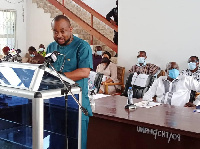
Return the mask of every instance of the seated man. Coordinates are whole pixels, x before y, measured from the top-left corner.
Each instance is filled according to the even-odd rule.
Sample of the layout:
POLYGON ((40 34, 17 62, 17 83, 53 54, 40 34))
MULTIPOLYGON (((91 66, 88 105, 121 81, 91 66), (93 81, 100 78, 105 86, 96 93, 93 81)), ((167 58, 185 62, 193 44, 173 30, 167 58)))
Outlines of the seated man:
POLYGON ((31 58, 28 60, 28 63, 35 64, 43 64, 45 59, 42 55, 38 54, 36 50, 32 45, 31 48, 30 46, 28 50, 31 58))
MULTIPOLYGON (((200 81, 200 71, 199 64, 199 60, 197 56, 191 56, 188 61, 188 69, 182 71, 181 73, 182 75, 191 76, 198 81, 200 81)), ((191 91, 190 98, 190 102, 194 102, 195 101, 195 97, 196 93, 195 91, 191 91)))
POLYGON ((184 75, 190 76, 194 77, 197 81, 200 81, 200 73, 199 62, 199 58, 196 56, 191 56, 188 61, 188 69, 182 71, 181 74, 184 75))
POLYGON ((96 46, 94 51, 96 52, 93 54, 93 71, 96 71, 97 66, 101 63, 102 57, 102 47, 100 46, 96 46))
POLYGON ((146 57, 147 59, 146 52, 144 51, 139 51, 138 54, 137 59, 138 63, 136 65, 132 66, 132 68, 128 71, 132 73, 133 71, 133 73, 136 72, 139 74, 155 75, 157 75, 160 71, 160 67, 157 66, 153 64, 147 63, 146 62, 146 57))
POLYGON ((162 103, 178 106, 196 106, 191 103, 189 103, 190 95, 190 91, 192 90, 196 91, 200 90, 200 84, 197 80, 190 76, 179 75, 179 68, 177 63, 175 62, 170 62, 167 66, 166 70, 167 76, 162 76, 160 77, 156 80, 154 82, 148 91, 144 94, 143 99, 143 100, 147 100, 151 101, 153 100, 152 97, 156 96, 156 101, 162 103))

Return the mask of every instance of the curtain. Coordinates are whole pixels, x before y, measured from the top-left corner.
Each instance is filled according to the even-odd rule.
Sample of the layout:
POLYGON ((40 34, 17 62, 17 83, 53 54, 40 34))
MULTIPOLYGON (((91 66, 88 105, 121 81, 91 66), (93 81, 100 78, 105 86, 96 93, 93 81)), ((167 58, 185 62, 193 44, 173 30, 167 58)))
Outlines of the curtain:
POLYGON ((0 10, 0 50, 2 54, 2 51, 3 47, 8 46, 10 48, 15 48, 16 46, 16 11, 14 10, 0 10))

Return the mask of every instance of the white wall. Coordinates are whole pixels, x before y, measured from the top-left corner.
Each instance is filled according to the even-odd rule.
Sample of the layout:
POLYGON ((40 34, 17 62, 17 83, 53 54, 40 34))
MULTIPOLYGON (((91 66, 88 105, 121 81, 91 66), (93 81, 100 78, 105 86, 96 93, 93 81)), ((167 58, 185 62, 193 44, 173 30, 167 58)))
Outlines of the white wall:
MULTIPOLYGON (((51 24, 52 18, 50 18, 50 14, 48 13, 44 13, 44 10, 41 8, 37 8, 37 5, 34 3, 32 3, 32 0, 27 0, 27 35, 26 33, 27 39, 27 44, 26 49, 27 51, 28 47, 33 46, 37 49, 39 45, 41 43, 45 45, 46 48, 53 40, 54 42, 51 28, 51 24)), ((84 2, 91 7, 104 16, 113 8, 116 7, 116 0, 100 0, 102 1, 96 0, 83 0, 83 2, 84 2)))
POLYGON ((40 44, 44 44, 46 48, 50 43, 54 41, 53 37, 53 33, 51 29, 51 24, 52 18, 50 18, 50 14, 48 13, 44 13, 44 10, 41 8, 37 8, 37 5, 34 3, 32 3, 32 0, 27 0, 27 45, 26 49, 28 50, 28 47, 33 46, 37 49, 38 49, 40 44))
POLYGON ((200 0, 124 0, 119 2, 119 56, 118 61, 119 65, 126 66, 126 73, 130 69, 132 65, 136 63, 136 58, 138 50, 144 50, 147 52, 148 60, 147 62, 150 62, 156 64, 162 68, 160 69, 165 69, 166 63, 172 61, 176 61, 179 65, 181 69, 186 68, 188 59, 191 55, 195 55, 200 57, 200 15, 200 10, 199 8, 200 4, 200 0))
MULTIPOLYGON (((44 44, 46 48, 50 42, 54 41, 51 28, 51 24, 52 18, 50 18, 50 14, 48 13, 44 13, 44 10, 41 8, 37 8, 37 5, 34 3, 32 3, 32 0, 24 0, 24 2, 19 4, 17 2, 19 1, 13 0, 9 0, 13 3, 11 4, 5 1, 1 1, 0 9, 13 9, 17 10, 17 18, 16 47, 14 48, 20 48, 22 51, 22 56, 27 52, 28 48, 28 47, 33 46, 37 49, 40 43, 44 44), (24 21, 23 23, 22 9, 22 5, 24 8, 24 21)), ((96 10, 101 14, 104 16, 114 7, 116 7, 115 2, 117 1, 113 0, 108 0, 110 1, 104 0, 100 1, 94 0, 95 1, 87 0, 82 0, 86 3, 91 7, 96 10)))
MULTIPOLYGON (((164 70, 167 62, 171 61, 175 61, 179 63, 181 69, 187 67, 186 63, 189 56, 194 55, 200 56, 199 50, 200 48, 200 41, 199 43, 200 35, 200 8, 199 10, 200 1, 196 0, 124 0, 119 2, 119 53, 118 64, 126 67, 126 73, 132 65, 136 63, 136 58, 138 50, 144 50, 147 52, 148 62, 154 63, 158 65, 164 70)), ((17 31, 18 48, 21 48, 25 53, 29 46, 35 46, 37 49, 40 43, 42 43, 47 47, 48 44, 53 41, 52 33, 50 24, 51 22, 50 14, 45 14, 42 8, 37 8, 36 4, 32 4, 32 0, 26 0, 25 15, 25 22, 22 22, 22 8, 21 4, 14 6, 9 4, 5 1, 1 2, 0 8, 17 8, 17 15, 18 19, 17 24, 18 33, 17 31)), ((92 1, 88 0, 82 0, 86 3, 91 6, 96 2, 95 6, 100 6, 94 9, 100 8, 100 11, 107 13, 106 9, 108 1, 104 0, 97 4, 97 0, 92 1), (102 9, 99 4, 106 5, 102 9)), ((112 0, 113 5, 109 7, 108 11, 114 7, 116 1, 112 0)), ((110 4, 111 0, 109 0, 110 4)))
POLYGON ((22 17, 23 9, 22 9, 24 6, 24 14, 25 16, 26 14, 26 0, 22 3, 15 3, 18 1, 12 0, 9 1, 13 3, 8 3, 7 1, 3 1, 1 0, 0 9, 13 9, 17 11, 17 15, 16 30, 16 47, 14 48, 18 48, 22 50, 22 55, 23 55, 26 48, 26 19, 24 15, 24 22, 23 21, 23 15, 22 17))
POLYGON ((92 8, 105 17, 109 11, 110 12, 115 6, 116 8, 116 0, 82 0, 82 1, 92 8))

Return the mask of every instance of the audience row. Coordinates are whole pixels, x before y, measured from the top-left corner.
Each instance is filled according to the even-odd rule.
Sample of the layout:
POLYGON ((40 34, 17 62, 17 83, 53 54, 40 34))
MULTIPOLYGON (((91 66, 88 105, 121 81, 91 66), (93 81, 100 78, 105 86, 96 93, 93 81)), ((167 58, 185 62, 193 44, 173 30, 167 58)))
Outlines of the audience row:
POLYGON ((22 58, 20 55, 21 51, 20 49, 14 50, 16 49, 11 49, 7 46, 2 49, 4 55, 0 58, 2 61, 13 62, 26 62, 34 64, 43 64, 44 62, 44 58, 46 55, 45 48, 43 44, 40 44, 39 47, 38 52, 33 46, 29 47, 28 51, 29 53, 25 55, 26 56, 22 58))
MULTIPOLYGON (((150 63, 146 63, 147 56, 145 51, 139 51, 137 58, 137 64, 133 65, 129 71, 129 73, 137 73, 137 75, 144 74, 153 76, 157 78, 149 89, 144 95, 143 99, 149 101, 154 100, 158 102, 165 103, 172 105, 181 106, 193 106, 198 105, 199 97, 196 98, 196 92, 200 91, 200 77, 199 60, 197 56, 191 56, 188 60, 188 69, 184 70, 180 72, 178 64, 175 62, 169 62, 167 65, 165 72, 166 72, 165 76, 157 77, 161 71, 160 67, 150 63)), ((117 65, 111 62, 111 54, 105 50, 102 54, 102 50, 101 46, 96 46, 93 56, 93 71, 104 74, 104 78, 102 81, 100 86, 99 93, 105 93, 105 89, 104 87, 105 83, 115 83, 119 82, 117 78, 117 65)), ((27 60, 28 63, 36 64, 40 64, 44 63, 46 53, 45 52, 45 48, 43 44, 40 44, 38 52, 32 45, 28 50, 30 56, 27 60)), ((20 49, 14 50, 15 49, 10 50, 9 47, 4 47, 2 50, 4 54, 3 61, 13 62, 17 61, 18 62, 22 62, 22 58, 20 55, 21 51, 20 49)), ((108 93, 113 95, 120 86, 115 85, 113 86, 108 86, 108 93)))
MULTIPOLYGON (((180 71, 177 62, 169 62, 165 70, 165 75, 162 76, 158 75, 161 71, 160 67, 150 63, 146 63, 147 56, 145 51, 139 51, 137 58, 137 64, 133 65, 129 71, 131 73, 144 74, 153 76, 156 78, 152 85, 149 89, 144 95, 143 99, 150 101, 154 100, 154 101, 172 105, 179 106, 185 106, 189 107, 192 106, 199 105, 200 98, 198 95, 196 98, 196 92, 200 92, 200 77, 199 60, 197 56, 191 56, 188 60, 188 69, 180 71)), ((110 61, 111 56, 110 56, 109 52, 105 52, 101 55, 101 48, 96 48, 93 56, 94 72, 97 64, 96 72, 102 73, 106 76, 106 80, 103 80, 100 87, 99 93, 104 93, 104 84, 112 82, 115 83, 117 82, 117 66, 110 61), (100 61, 101 58, 101 63, 98 65, 97 61, 100 61)), ((108 86, 109 94, 113 94, 119 86, 108 86)))

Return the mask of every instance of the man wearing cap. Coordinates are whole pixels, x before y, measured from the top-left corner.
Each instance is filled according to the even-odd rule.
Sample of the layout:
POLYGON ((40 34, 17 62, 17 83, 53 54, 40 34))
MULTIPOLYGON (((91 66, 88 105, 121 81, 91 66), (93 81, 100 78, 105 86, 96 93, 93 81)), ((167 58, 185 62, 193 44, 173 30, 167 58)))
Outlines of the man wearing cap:
POLYGON ((147 63, 146 64, 147 55, 146 57, 146 52, 144 51, 139 51, 138 53, 137 60, 137 64, 133 65, 129 71, 130 73, 134 73, 135 72, 139 74, 155 75, 157 75, 160 71, 160 67, 156 66, 155 64, 147 63))

